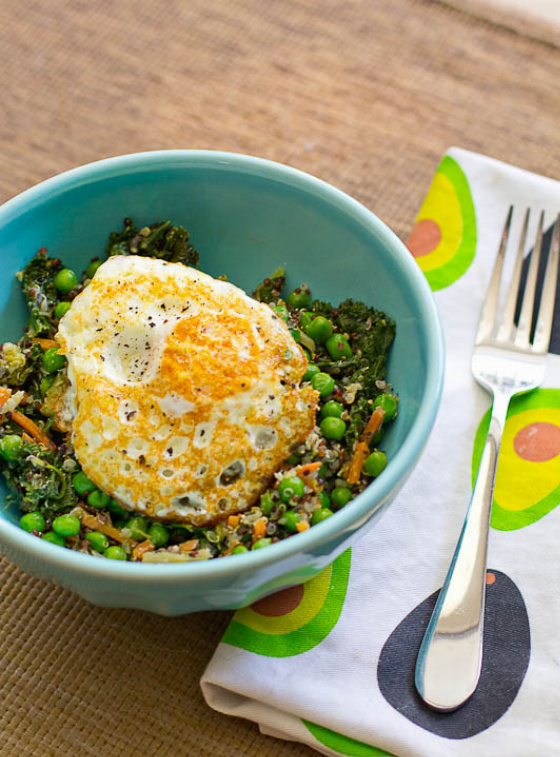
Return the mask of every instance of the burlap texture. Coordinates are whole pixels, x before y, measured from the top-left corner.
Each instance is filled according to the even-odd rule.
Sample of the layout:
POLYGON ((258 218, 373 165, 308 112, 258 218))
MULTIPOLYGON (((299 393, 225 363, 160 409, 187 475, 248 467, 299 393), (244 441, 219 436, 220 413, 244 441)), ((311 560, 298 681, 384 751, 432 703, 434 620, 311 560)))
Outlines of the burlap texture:
MULTIPOLYGON (((285 162, 328 180, 365 203, 402 236, 406 236, 441 155, 453 143, 556 178, 560 178, 560 51, 551 30, 537 24, 512 22, 502 15, 484 13, 479 3, 430 2, 426 0, 280 0, 274 3, 255 0, 126 0, 89 2, 85 0, 3 0, 0 4, 0 201, 45 178, 81 163, 121 153, 160 148, 213 148, 250 153, 285 162)), ((2 757, 118 757, 205 755, 312 755, 310 749, 261 736, 254 725, 208 711, 199 693, 198 680, 229 618, 226 612, 167 619, 131 611, 97 609, 61 590, 28 577, 4 561, 0 590, 2 669, 0 680, 0 753, 2 757)))

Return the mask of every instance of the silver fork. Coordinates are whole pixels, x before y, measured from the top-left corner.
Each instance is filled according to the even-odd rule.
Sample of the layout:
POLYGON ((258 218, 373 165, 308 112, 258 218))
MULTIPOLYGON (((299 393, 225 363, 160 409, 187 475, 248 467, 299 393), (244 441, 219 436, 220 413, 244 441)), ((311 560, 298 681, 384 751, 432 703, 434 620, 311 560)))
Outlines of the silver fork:
POLYGON ((482 308, 472 356, 472 370, 475 380, 493 395, 491 421, 469 507, 447 575, 422 642, 416 664, 415 685, 421 697, 431 708, 441 711, 455 710, 469 699, 477 688, 482 663, 487 545, 495 476, 501 439, 510 400, 517 394, 535 389, 542 382, 552 327, 560 251, 560 214, 555 223, 533 341, 531 337, 538 269, 543 243, 544 212, 541 215, 526 282, 517 327, 514 321, 520 286, 523 255, 529 222, 529 209, 525 214, 510 286, 501 319, 497 314, 503 265, 514 209, 510 207, 487 294, 482 308))

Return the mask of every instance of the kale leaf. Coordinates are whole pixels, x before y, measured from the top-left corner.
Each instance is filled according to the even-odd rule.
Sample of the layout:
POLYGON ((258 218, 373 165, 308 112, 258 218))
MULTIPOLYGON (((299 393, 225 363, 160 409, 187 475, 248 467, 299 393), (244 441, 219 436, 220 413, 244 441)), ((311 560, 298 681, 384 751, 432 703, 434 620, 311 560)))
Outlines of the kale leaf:
POLYGON ((56 330, 56 321, 54 317, 54 309, 60 298, 54 284, 54 277, 64 267, 58 258, 51 258, 46 255, 46 251, 43 247, 29 262, 22 272, 18 274, 30 313, 27 335, 32 337, 37 336, 52 336, 56 330))
POLYGON ((178 262, 191 266, 196 266, 199 260, 199 256, 193 245, 189 243, 190 235, 181 225, 171 225, 170 221, 160 222, 138 229, 128 217, 124 222, 123 230, 110 233, 105 250, 107 256, 122 255, 139 255, 156 258, 170 262, 178 262))
POLYGON ((37 511, 48 517, 54 513, 72 508, 77 502, 78 496, 72 484, 72 477, 78 467, 71 450, 65 444, 53 451, 38 444, 25 443, 22 448, 22 452, 16 460, 9 462, 3 461, 2 471, 12 491, 11 499, 15 499, 23 512, 37 511))
POLYGON ((316 316, 322 316, 334 322, 333 313, 335 309, 330 303, 318 300, 314 300, 311 307, 312 312, 316 316))
POLYGON ((379 392, 375 385, 377 381, 384 380, 389 349, 394 339, 396 330, 395 322, 384 313, 359 302, 349 299, 340 304, 337 309, 337 325, 343 333, 352 334, 361 354, 360 364, 352 377, 352 381, 358 381, 366 386, 370 394, 376 396, 379 392))
POLYGON ((263 282, 260 283, 252 293, 253 298, 261 302, 269 303, 276 300, 280 297, 285 281, 285 272, 284 268, 280 267, 269 277, 265 278, 263 282))
POLYGON ((381 393, 378 382, 385 381, 388 353, 396 332, 395 322, 384 313, 359 302, 348 299, 337 308, 338 314, 337 318, 339 327, 343 332, 355 334, 354 340, 359 349, 360 363, 350 377, 350 383, 359 383, 363 389, 358 391, 350 412, 350 419, 345 437, 351 442, 355 442, 372 412, 370 401, 381 393))
POLYGON ((345 436, 350 445, 356 441, 363 429, 372 411, 371 407, 372 401, 383 391, 377 384, 385 379, 388 353, 396 333, 395 322, 384 313, 357 301, 347 299, 335 308, 329 303, 316 300, 312 303, 313 314, 323 316, 331 321, 336 332, 349 335, 355 353, 346 360, 333 360, 323 347, 319 345, 313 361, 321 370, 334 376, 338 380, 345 378, 347 385, 359 384, 361 388, 357 391, 350 410, 350 417, 345 436))

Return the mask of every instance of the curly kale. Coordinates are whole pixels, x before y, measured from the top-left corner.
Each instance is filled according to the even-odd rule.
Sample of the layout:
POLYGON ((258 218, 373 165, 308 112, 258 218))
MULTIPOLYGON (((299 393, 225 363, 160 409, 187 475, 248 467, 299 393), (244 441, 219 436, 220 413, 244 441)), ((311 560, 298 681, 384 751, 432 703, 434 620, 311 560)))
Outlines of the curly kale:
POLYGON ((269 277, 265 278, 263 282, 260 283, 252 293, 253 298, 254 298, 261 302, 269 303, 276 300, 280 297, 285 281, 285 272, 284 268, 280 267, 269 277))
POLYGON ((384 380, 389 349, 394 339, 396 331, 395 322, 384 313, 376 310, 362 303, 348 299, 337 307, 337 322, 340 329, 343 333, 350 333, 354 335, 353 339, 361 352, 361 364, 352 377, 352 381, 357 381, 368 386, 371 392, 379 393, 374 388, 377 381, 384 380))
POLYGON ((360 362, 351 376, 350 383, 359 383, 362 388, 357 394, 350 413, 350 420, 346 434, 347 438, 353 442, 360 434, 371 413, 370 401, 381 393, 377 383, 385 380, 388 351, 394 339, 396 330, 395 322, 384 313, 368 307, 364 303, 347 300, 338 307, 338 323, 342 331, 356 335, 354 339, 359 348, 360 362))
POLYGON ((16 460, 4 463, 2 471, 13 493, 10 498, 15 499, 23 512, 38 511, 48 517, 58 512, 70 509, 77 503, 78 496, 72 484, 72 475, 79 469, 70 449, 65 444, 54 451, 38 444, 25 443, 22 447, 22 451, 16 460))
POLYGON ((54 317, 54 309, 60 297, 54 284, 55 275, 64 267, 59 259, 48 257, 43 247, 29 262, 22 272, 18 274, 30 313, 30 317, 27 332, 28 336, 43 336, 52 337, 56 330, 56 321, 54 317))
POLYGON ((384 313, 362 303, 348 299, 335 308, 328 303, 316 300, 312 305, 313 314, 322 316, 331 321, 336 332, 350 335, 353 345, 357 347, 353 356, 345 360, 333 360, 326 350, 320 350, 314 361, 322 370, 338 377, 351 377, 351 381, 367 384, 374 397, 380 392, 375 386, 376 382, 385 378, 386 364, 389 349, 394 339, 396 329, 395 322, 384 313))
POLYGON ((335 311, 334 306, 330 303, 318 300, 314 300, 312 303, 311 310, 315 316, 320 315, 334 322, 333 312, 335 311))
POLYGON ((172 226, 170 221, 160 222, 138 229, 128 217, 124 222, 122 230, 110 234, 105 250, 106 256, 123 255, 139 255, 156 258, 170 262, 178 262, 191 266, 196 266, 199 260, 199 256, 193 245, 189 243, 190 235, 182 226, 172 226))
POLYGON ((395 336, 396 329, 395 322, 384 313, 357 301, 347 299, 335 308, 328 303, 316 300, 312 305, 313 313, 329 319, 333 324, 336 332, 348 334, 354 347, 354 354, 346 360, 333 360, 327 352, 320 349, 314 360, 315 364, 323 371, 331 374, 337 378, 346 378, 348 385, 359 384, 361 388, 357 391, 355 400, 350 411, 350 418, 345 436, 349 443, 353 443, 359 436, 371 413, 371 402, 382 392, 377 383, 385 380, 388 353, 395 336))

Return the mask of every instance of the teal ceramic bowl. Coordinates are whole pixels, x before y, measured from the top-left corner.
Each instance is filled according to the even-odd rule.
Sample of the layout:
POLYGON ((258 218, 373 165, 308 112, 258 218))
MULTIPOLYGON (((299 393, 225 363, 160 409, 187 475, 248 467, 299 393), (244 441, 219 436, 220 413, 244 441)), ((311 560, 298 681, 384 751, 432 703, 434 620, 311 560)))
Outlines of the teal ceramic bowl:
POLYGON ((90 164, 49 179, 5 203, 0 209, 0 254, 2 270, 0 285, 0 341, 17 340, 28 317, 15 275, 42 245, 74 269, 82 270, 92 256, 99 254, 108 235, 128 214, 141 224, 167 218, 188 228, 201 257, 201 269, 212 275, 226 274, 229 280, 249 292, 278 265, 286 265, 288 287, 308 281, 315 297, 337 302, 352 296, 387 312, 397 321, 397 335, 390 358, 388 378, 400 396, 399 415, 386 437, 389 466, 361 495, 334 516, 303 533, 262 550, 204 562, 163 565, 120 562, 81 554, 48 543, 18 528, 18 509, 0 508, 0 547, 7 557, 26 572, 63 586, 93 603, 104 606, 137 608, 171 616, 199 610, 243 607, 272 592, 305 581, 326 567, 359 536, 368 532, 410 474, 432 428, 440 400, 444 363, 442 331, 431 291, 410 253, 382 221, 358 202, 324 182, 286 166, 248 156, 209 151, 178 151, 126 155, 90 164))

